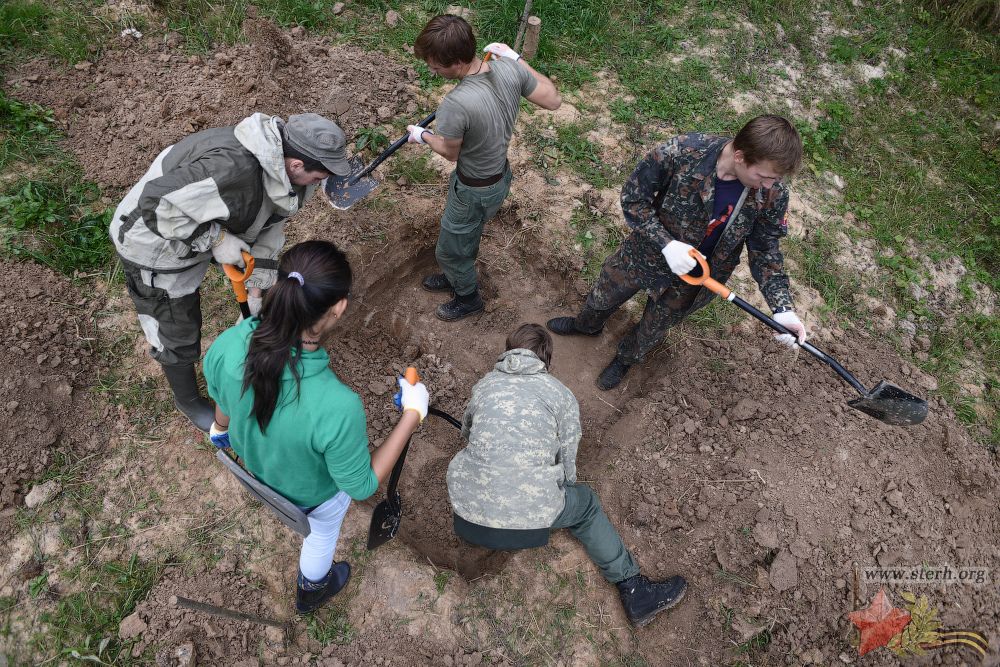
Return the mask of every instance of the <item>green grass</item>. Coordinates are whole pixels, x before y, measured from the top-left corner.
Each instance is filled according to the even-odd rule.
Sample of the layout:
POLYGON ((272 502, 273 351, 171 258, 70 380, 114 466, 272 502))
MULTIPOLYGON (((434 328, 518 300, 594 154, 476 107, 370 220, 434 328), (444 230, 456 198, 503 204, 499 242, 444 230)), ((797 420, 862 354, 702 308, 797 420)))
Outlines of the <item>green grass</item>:
POLYGON ((310 638, 325 646, 332 644, 343 645, 351 643, 357 635, 357 631, 352 625, 348 617, 346 605, 335 601, 309 617, 307 624, 307 631, 310 638))
POLYGON ((96 50, 93 45, 101 43, 103 39, 113 28, 108 22, 95 16, 92 10, 101 3, 91 0, 54 0, 50 2, 40 2, 36 0, 7 0, 0 4, 0 63, 31 55, 45 55, 68 62, 73 62, 94 57, 96 50))
POLYGON ((54 128, 50 112, 34 105, 25 104, 9 98, 0 91, 0 172, 24 173, 0 187, 0 238, 4 252, 17 258, 31 258, 67 275, 106 270, 111 264, 113 253, 107 230, 112 210, 99 206, 100 190, 96 185, 86 182, 78 165, 61 151, 57 143, 60 135, 54 128))
POLYGON ((85 656, 93 656, 108 664, 124 664, 130 662, 128 651, 132 643, 119 641, 117 633, 120 622, 133 611, 136 604, 144 598, 159 579, 163 567, 155 563, 141 563, 135 555, 125 562, 109 562, 92 569, 82 569, 76 574, 81 590, 63 597, 56 603, 55 608, 40 615, 40 621, 46 625, 45 634, 38 634, 32 641, 38 657, 53 659, 61 656, 65 659, 73 657, 96 661, 85 656))
POLYGON ((588 120, 582 122, 559 124, 546 128, 541 128, 536 125, 529 125, 525 133, 525 139, 534 146, 535 164, 547 175, 562 167, 568 168, 582 176, 584 180, 598 188, 610 187, 617 183, 621 169, 603 162, 600 145, 589 139, 588 134, 597 127, 595 122, 588 120))
POLYGON ((410 184, 425 184, 441 182, 441 176, 431 163, 429 151, 424 151, 419 153, 411 152, 403 152, 395 154, 388 166, 388 174, 391 179, 396 180, 403 178, 410 184))

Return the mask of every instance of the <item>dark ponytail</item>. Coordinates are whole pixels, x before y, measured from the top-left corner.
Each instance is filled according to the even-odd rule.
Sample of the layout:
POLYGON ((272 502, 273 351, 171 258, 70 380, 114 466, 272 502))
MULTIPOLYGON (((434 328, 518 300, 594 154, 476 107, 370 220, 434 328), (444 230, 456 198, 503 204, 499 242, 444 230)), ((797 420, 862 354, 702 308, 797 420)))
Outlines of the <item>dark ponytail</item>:
POLYGON ((286 251, 279 262, 277 282, 267 293, 259 315, 260 322, 251 338, 244 369, 243 391, 253 387, 254 399, 251 415, 255 417, 263 433, 276 409, 281 390, 281 378, 286 367, 290 367, 298 390, 302 349, 301 334, 323 317, 329 308, 348 296, 352 279, 350 266, 345 255, 330 242, 314 240, 297 244, 286 251))

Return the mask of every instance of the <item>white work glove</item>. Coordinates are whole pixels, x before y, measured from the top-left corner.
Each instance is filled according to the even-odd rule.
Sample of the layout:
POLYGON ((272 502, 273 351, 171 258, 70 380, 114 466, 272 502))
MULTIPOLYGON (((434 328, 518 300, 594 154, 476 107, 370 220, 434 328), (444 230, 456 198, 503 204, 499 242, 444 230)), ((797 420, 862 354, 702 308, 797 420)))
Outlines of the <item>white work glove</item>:
POLYGON ((683 275, 688 273, 695 267, 697 263, 695 259, 689 255, 689 251, 694 248, 689 244, 674 240, 668 243, 661 251, 671 271, 678 275, 683 275))
POLYGON ((224 428, 220 426, 214 420, 210 428, 209 437, 212 444, 219 449, 229 449, 231 445, 228 431, 228 427, 224 428))
POLYGON ((398 378, 398 383, 400 387, 400 391, 396 396, 398 397, 397 404, 402 412, 409 410, 413 410, 417 412, 421 422, 427 416, 429 401, 429 393, 425 385, 420 382, 412 385, 403 378, 398 378))
POLYGON ((235 235, 223 229, 216 240, 213 244, 211 250, 213 256, 219 264, 230 264, 240 266, 244 266, 244 261, 242 255, 243 251, 249 252, 250 248, 247 243, 235 235))
POLYGON ((804 325, 794 311, 784 311, 773 315, 773 319, 780 324, 794 333, 795 336, 787 334, 775 334, 775 339, 780 343, 792 349, 798 348, 798 344, 806 342, 806 330, 804 325))
POLYGON ((408 142, 413 143, 424 144, 426 143, 423 137, 424 133, 434 134, 433 131, 418 125, 408 125, 407 128, 409 135, 408 142))
POLYGON ((505 44, 501 43, 492 43, 484 47, 484 51, 492 54, 498 57, 511 59, 516 62, 522 56, 505 44))

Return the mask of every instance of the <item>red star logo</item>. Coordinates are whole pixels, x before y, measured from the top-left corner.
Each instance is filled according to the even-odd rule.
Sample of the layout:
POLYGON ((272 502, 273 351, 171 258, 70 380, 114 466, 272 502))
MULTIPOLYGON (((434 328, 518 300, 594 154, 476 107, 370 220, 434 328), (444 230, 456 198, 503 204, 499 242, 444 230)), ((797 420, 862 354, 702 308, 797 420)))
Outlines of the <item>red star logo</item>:
POLYGON ((867 609, 859 610, 848 614, 849 619, 861 632, 859 651, 859 657, 874 649, 886 646, 891 638, 900 633, 909 622, 911 618, 911 614, 905 610, 893 607, 885 593, 884 589, 880 589, 867 609))

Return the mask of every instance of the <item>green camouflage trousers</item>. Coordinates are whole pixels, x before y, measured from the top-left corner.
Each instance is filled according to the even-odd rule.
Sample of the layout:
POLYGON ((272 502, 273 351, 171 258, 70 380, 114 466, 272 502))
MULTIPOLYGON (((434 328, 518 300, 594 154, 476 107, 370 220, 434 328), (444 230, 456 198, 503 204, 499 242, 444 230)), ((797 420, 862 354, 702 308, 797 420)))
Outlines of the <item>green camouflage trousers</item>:
MULTIPOLYGON (((694 311, 693 306, 701 288, 684 283, 670 272, 663 258, 658 252, 653 255, 632 242, 632 237, 624 241, 617 251, 605 260, 599 277, 587 297, 584 308, 576 317, 576 325, 579 330, 590 333, 600 331, 609 317, 623 304, 642 288, 650 291, 640 322, 618 343, 617 356, 623 362, 630 365, 641 362, 647 353, 662 342, 668 329, 677 324, 694 311)), ((707 299, 702 299, 699 308, 707 303, 707 299)))
POLYGON ((449 178, 449 190, 445 208, 441 221, 441 229, 436 248, 436 260, 457 295, 463 296, 471 294, 477 290, 477 276, 475 264, 485 223, 494 217, 509 192, 513 174, 508 166, 504 175, 497 183, 483 187, 470 187, 460 182, 454 170, 449 178))

